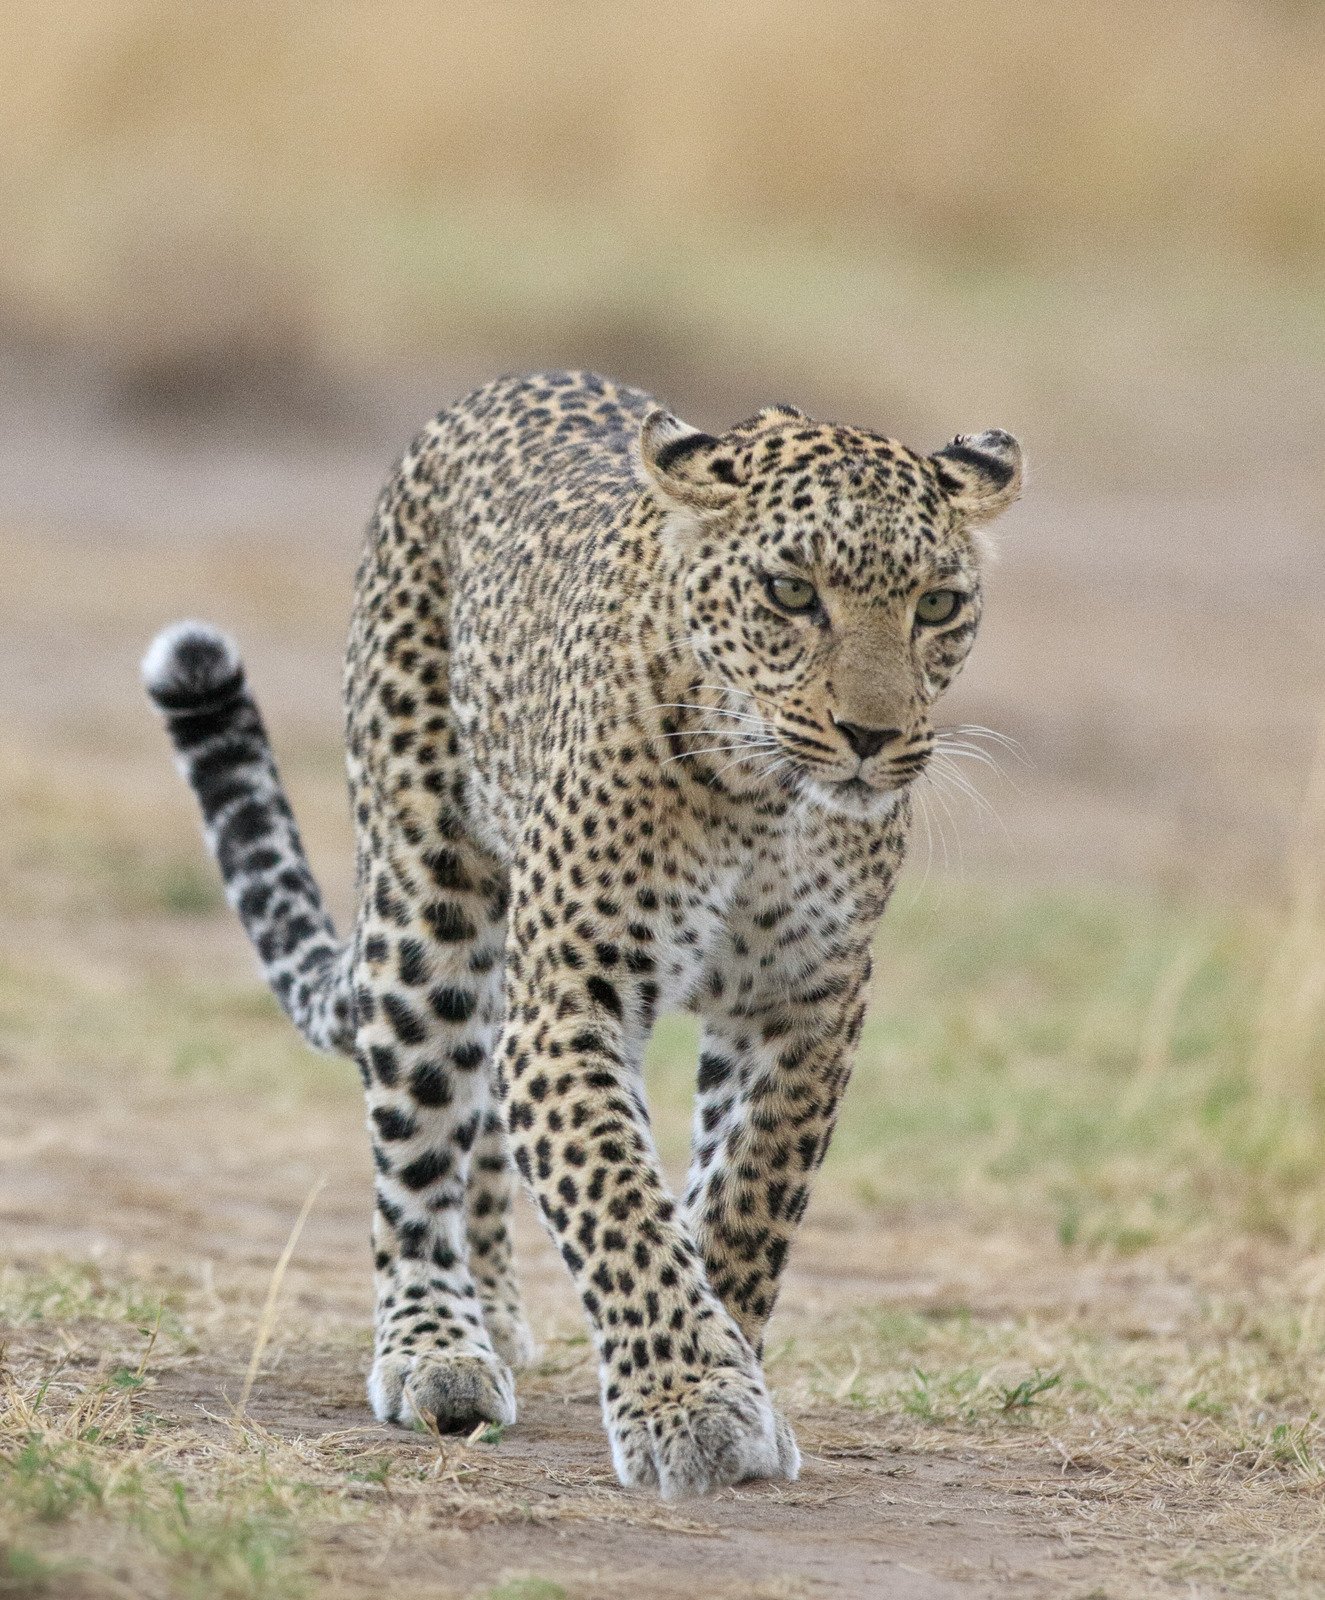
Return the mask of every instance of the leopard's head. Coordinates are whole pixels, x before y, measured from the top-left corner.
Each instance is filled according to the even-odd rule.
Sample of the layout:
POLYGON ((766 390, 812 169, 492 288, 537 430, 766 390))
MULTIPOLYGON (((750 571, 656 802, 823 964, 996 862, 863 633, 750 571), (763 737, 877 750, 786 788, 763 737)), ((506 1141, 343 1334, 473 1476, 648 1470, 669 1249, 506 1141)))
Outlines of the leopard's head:
POLYGON ((1016 499, 1023 477, 1022 449, 1011 435, 1000 430, 958 437, 930 456, 862 429, 816 423, 792 409, 777 406, 717 437, 689 427, 664 411, 653 411, 642 424, 640 450, 652 491, 664 505, 666 536, 680 548, 685 632, 708 685, 720 685, 735 744, 749 743, 741 773, 794 788, 822 805, 859 816, 884 815, 924 769, 934 748, 933 707, 967 658, 981 617, 982 528, 1016 499))

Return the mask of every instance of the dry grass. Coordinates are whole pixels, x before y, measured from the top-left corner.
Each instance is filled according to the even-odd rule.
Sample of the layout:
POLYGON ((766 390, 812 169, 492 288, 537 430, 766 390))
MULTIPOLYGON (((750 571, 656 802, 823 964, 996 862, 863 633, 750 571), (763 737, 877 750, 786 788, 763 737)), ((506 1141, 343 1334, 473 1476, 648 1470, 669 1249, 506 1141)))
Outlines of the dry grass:
MULTIPOLYGON (((0 1593, 157 1596, 265 1600, 327 1592, 358 1592, 354 1575, 336 1571, 337 1548, 350 1539, 363 1577, 393 1552, 409 1553, 483 1527, 510 1524, 539 1528, 615 1523, 704 1539, 715 1532, 685 1510, 632 1500, 609 1485, 610 1472, 558 1467, 524 1452, 507 1452, 493 1471, 501 1428, 479 1429, 466 1441, 419 1428, 412 1437, 366 1425, 293 1436, 235 1413, 229 1416, 156 1410, 159 1382, 186 1368, 200 1345, 224 1348, 239 1322, 196 1292, 189 1298, 197 1320, 163 1333, 160 1306, 149 1326, 135 1313, 151 1295, 142 1286, 65 1265, 8 1274, 7 1347, 0 1379, 0 1593), (552 1488, 550 1500, 531 1493, 552 1488)), ((570 1340, 581 1359, 544 1363, 558 1375, 584 1366, 580 1339, 570 1340)), ((513 1579, 509 1594, 534 1596, 537 1579, 513 1579)))
MULTIPOLYGON (((770 1374, 810 1453, 806 1482, 776 1496, 784 1517, 799 1507, 821 1515, 836 1500, 881 1510, 878 1481, 841 1481, 829 1471, 883 1470, 883 1512, 893 1526, 959 1521, 916 1473, 931 1462, 1012 1500, 999 1514, 1039 1522, 1072 1548, 1076 1572, 1104 1595, 1312 1595, 1325 1580, 1325 1446, 1314 1406, 1325 1337, 1317 1309, 1245 1293, 1192 1302, 1161 1321, 1140 1325, 1122 1293, 1086 1312, 890 1311, 862 1305, 831 1319, 801 1316, 770 1356, 770 1374)), ((11 1331, 0 1438, 0 1524, 9 1593, 266 1597, 352 1592, 385 1564, 450 1548, 458 1560, 469 1535, 486 1528, 524 1529, 561 1539, 582 1528, 591 1548, 617 1531, 661 1531, 672 1541, 723 1539, 709 1508, 661 1508, 615 1491, 604 1461, 572 1466, 525 1438, 461 1441, 384 1433, 372 1427, 239 1422, 157 1401, 158 1386, 192 1369, 189 1351, 234 1352, 249 1310, 217 1312, 197 1287, 170 1292, 186 1313, 169 1336, 137 1321, 61 1319, 41 1269, 29 1270, 26 1301, 44 1310, 11 1331)), ((569 1338, 525 1384, 526 1395, 572 1394, 592 1382, 581 1343, 569 1338)), ((295 1348, 265 1380, 269 1394, 314 1381, 328 1351, 308 1347, 297 1312, 286 1312, 284 1335, 295 1348)), ((101 1280, 101 1293, 135 1305, 143 1289, 101 1280)), ((462 1579, 443 1594, 487 1594, 487 1586, 462 1579)), ((541 1570, 566 1579, 552 1542, 541 1570)), ((748 1491, 727 1497, 737 1516, 748 1491)), ((599 1594, 570 1580, 567 1594, 599 1594)))
MULTIPOLYGON (((58 1349, 10 1351, 3 1370, 3 1420, 0 1424, 0 1593, 127 1595, 269 1600, 305 1593, 301 1575, 290 1560, 296 1519, 315 1493, 289 1454, 273 1462, 263 1438, 239 1428, 225 1442, 163 1425, 150 1406, 161 1329, 112 1326, 110 1339, 45 1315, 41 1331, 61 1330, 58 1349)), ((28 1280, 31 1295, 48 1306, 50 1297, 41 1277, 28 1280)))

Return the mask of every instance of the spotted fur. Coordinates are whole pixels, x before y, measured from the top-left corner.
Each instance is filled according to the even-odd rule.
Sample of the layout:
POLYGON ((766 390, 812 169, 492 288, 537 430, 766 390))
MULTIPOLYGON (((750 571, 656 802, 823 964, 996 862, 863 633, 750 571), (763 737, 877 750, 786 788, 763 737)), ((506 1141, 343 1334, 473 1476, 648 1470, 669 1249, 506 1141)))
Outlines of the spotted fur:
POLYGON ((793 1435, 772 1406, 758 1356, 790 1242, 830 1138, 863 1015, 870 941, 903 859, 913 784, 934 746, 930 710, 968 653, 981 612, 979 527, 1012 500, 1021 481, 1020 449, 1006 433, 960 438, 928 458, 869 431, 821 424, 776 406, 716 437, 685 426, 638 393, 585 373, 497 380, 441 414, 416 439, 380 498, 361 567, 346 667, 348 765, 357 841, 359 908, 352 939, 339 946, 319 901, 233 646, 200 624, 168 631, 144 664, 234 903, 287 1010, 314 1045, 353 1050, 365 1085, 375 1160, 376 1350, 368 1392, 383 1421, 430 1413, 444 1428, 515 1419, 512 1373, 531 1350, 512 1269, 508 1224, 514 1160, 573 1278, 598 1349, 605 1423, 620 1480, 677 1497, 749 1477, 794 1478, 799 1460, 793 1435), (658 1011, 682 1004, 703 1018, 692 1163, 683 1202, 670 1196, 652 1142, 641 1079, 641 1055, 658 1011), (951 616, 927 626, 915 609, 934 590, 959 597, 951 616))

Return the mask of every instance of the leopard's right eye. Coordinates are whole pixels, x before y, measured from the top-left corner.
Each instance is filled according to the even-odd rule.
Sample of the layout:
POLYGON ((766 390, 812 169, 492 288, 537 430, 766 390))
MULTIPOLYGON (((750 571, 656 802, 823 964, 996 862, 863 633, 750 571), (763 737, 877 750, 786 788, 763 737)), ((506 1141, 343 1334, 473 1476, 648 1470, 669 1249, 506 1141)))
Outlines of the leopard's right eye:
POLYGON ((925 626, 937 626, 951 620, 956 614, 964 598, 961 592, 950 589, 937 589, 924 594, 918 600, 916 608, 916 622, 925 626))
POLYGON ((813 585, 806 580, 784 574, 767 577, 765 587, 771 599, 782 609, 791 613, 804 613, 813 609, 819 604, 819 597, 813 585))

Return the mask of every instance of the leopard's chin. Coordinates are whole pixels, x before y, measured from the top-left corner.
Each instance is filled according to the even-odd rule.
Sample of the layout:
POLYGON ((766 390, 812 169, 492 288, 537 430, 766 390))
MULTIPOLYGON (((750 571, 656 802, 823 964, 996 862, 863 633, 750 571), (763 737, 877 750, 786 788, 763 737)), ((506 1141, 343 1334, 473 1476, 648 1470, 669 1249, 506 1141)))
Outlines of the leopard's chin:
POLYGON ((806 791, 812 802, 825 810, 863 820, 884 821, 894 813, 905 794, 905 786, 878 789, 857 776, 844 781, 826 782, 812 778, 807 781, 806 791))

